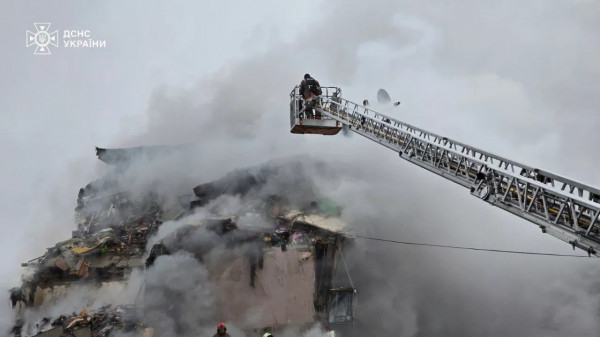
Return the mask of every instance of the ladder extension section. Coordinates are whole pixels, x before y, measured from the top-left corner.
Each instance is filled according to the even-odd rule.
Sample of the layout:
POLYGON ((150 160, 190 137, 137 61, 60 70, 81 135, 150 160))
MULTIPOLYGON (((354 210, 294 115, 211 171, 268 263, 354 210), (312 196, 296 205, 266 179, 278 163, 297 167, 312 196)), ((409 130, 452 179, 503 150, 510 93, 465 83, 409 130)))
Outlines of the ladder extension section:
POLYGON ((600 190, 549 172, 524 165, 412 126, 340 97, 321 97, 321 104, 315 106, 317 110, 347 126, 350 130, 399 153, 400 157, 410 162, 470 189, 471 194, 491 204, 539 225, 543 232, 550 234, 576 247, 584 250, 590 255, 600 255, 600 190))

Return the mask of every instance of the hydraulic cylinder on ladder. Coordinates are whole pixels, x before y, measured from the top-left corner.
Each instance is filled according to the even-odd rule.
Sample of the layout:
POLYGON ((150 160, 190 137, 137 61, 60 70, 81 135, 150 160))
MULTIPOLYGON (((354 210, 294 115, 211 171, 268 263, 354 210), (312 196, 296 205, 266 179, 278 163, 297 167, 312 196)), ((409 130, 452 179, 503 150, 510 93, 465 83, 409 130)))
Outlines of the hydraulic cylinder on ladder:
MULTIPOLYGON (((590 255, 600 256, 600 190, 582 183, 539 169, 533 168, 407 124, 350 101, 343 99, 339 88, 328 87, 324 95, 313 101, 315 111, 322 116, 322 120, 332 120, 337 122, 336 127, 343 125, 353 131, 398 153, 401 158, 430 171, 469 189, 471 194, 491 204, 536 224, 541 230, 585 251, 590 255)), ((303 117, 307 109, 313 108, 310 104, 299 109, 301 99, 296 88, 292 91, 290 104, 292 133, 322 133, 320 132, 297 132, 296 126, 305 124, 303 117)))

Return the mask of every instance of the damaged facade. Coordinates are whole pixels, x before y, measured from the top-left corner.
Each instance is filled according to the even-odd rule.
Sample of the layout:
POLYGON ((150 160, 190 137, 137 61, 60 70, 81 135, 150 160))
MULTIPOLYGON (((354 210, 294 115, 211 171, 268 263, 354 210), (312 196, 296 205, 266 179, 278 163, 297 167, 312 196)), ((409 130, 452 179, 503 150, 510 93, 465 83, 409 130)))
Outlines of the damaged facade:
MULTIPOLYGON (((193 187, 194 198, 179 198, 177 203, 166 203, 158 191, 123 190, 118 180, 118 171, 137 155, 144 155, 144 148, 130 149, 97 149, 98 158, 117 167, 116 173, 89 184, 79 191, 75 213, 77 227, 70 238, 51 247, 41 256, 23 264, 26 269, 21 287, 11 289, 11 301, 18 318, 13 334, 19 336, 110 336, 116 331, 129 333, 133 336, 164 335, 155 320, 149 319, 157 312, 173 320, 175 333, 185 335, 190 329, 185 319, 181 318, 186 308, 176 303, 190 296, 189 289, 162 289, 162 283, 148 278, 152 269, 165 256, 190 256, 205 268, 211 291, 211 317, 198 317, 198 325, 204 319, 230 322, 251 335, 264 331, 275 331, 286 327, 309 328, 319 322, 324 329, 332 329, 339 324, 355 324, 356 291, 349 280, 336 276, 339 269, 343 268, 343 248, 349 241, 344 223, 339 220, 340 208, 330 201, 303 191, 296 181, 272 183, 287 168, 267 166, 257 169, 235 171, 218 180, 193 187), (24 322, 21 315, 27 310, 35 310, 54 296, 57 288, 81 284, 98 285, 126 281, 134 270, 145 272, 136 303, 114 303, 110 306, 86 310, 57 317, 44 317, 40 322, 24 322), (239 197, 239 205, 233 210, 222 203, 221 197, 239 197), (174 303, 168 307, 152 298, 162 293, 174 303), (173 230, 161 237, 161 225, 173 226, 173 230)), ((161 147, 150 149, 151 153, 166 150, 161 147)), ((187 270, 179 270, 181 277, 186 277, 187 270)))

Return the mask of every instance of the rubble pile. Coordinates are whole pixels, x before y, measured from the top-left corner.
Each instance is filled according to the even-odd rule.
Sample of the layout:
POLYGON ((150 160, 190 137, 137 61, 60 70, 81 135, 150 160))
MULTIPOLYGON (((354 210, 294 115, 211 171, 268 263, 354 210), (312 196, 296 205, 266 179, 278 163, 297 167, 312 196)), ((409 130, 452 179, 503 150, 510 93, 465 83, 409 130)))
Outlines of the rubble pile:
MULTIPOLYGON (((77 230, 72 232, 72 238, 62 241, 47 249, 45 254, 22 265, 28 268, 22 277, 23 286, 10 290, 14 308, 20 300, 27 306, 37 306, 35 293, 39 290, 61 284, 80 281, 101 282, 124 279, 130 269, 143 267, 142 257, 145 252, 145 246, 148 238, 155 233, 162 222, 163 209, 150 197, 144 198, 142 202, 132 202, 127 193, 121 192, 100 197, 86 195, 85 190, 89 191, 94 190, 88 185, 79 195, 75 216, 77 223, 77 230)), ((37 302, 44 301, 38 297, 37 302)))
POLYGON ((104 337, 112 335, 117 332, 124 333, 130 333, 136 336, 141 336, 143 332, 148 336, 147 329, 142 324, 136 307, 129 305, 121 305, 113 307, 107 306, 103 307, 93 312, 88 312, 88 310, 84 310, 78 314, 73 312, 71 315, 62 315, 53 319, 46 317, 42 319, 34 324, 26 325, 17 325, 14 332, 17 337, 34 335, 37 336, 60 337, 65 336, 88 337, 104 337))
POLYGON ((130 201, 126 193, 119 193, 106 197, 105 200, 97 199, 89 200, 76 209, 77 231, 73 233, 73 237, 79 237, 86 241, 84 245, 78 248, 79 254, 86 254, 100 247, 104 249, 103 253, 112 253, 122 255, 138 255, 142 253, 148 236, 155 233, 161 223, 162 210, 156 202, 150 201, 136 204, 130 201))

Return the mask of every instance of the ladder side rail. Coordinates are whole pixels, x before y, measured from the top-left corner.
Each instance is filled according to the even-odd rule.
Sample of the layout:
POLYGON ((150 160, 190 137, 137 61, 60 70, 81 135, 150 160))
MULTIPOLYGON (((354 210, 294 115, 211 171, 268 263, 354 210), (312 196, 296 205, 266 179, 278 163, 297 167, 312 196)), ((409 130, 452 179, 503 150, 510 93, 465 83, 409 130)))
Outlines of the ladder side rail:
MULTIPOLYGON (((433 133, 418 128, 387 116, 380 113, 347 100, 341 99, 350 106, 360 106, 364 112, 361 117, 378 120, 387 119, 391 128, 396 128, 401 132, 406 132, 411 134, 416 137, 431 139, 440 143, 445 143, 448 148, 458 150, 469 154, 473 157, 478 157, 488 165, 493 165, 504 166, 506 170, 510 169, 514 173, 534 179, 548 187, 562 188, 575 197, 585 199, 595 203, 600 207, 600 190, 585 184, 545 171, 530 167, 490 153, 433 133)), ((336 102, 330 102, 330 104, 341 104, 336 102)))
POLYGON ((290 96, 290 128, 293 128, 296 124, 299 116, 298 105, 298 101, 296 92, 298 91, 298 86, 297 86, 291 91, 290 96))
POLYGON ((477 156, 477 152, 463 147, 434 135, 418 131, 410 126, 403 130, 385 121, 376 119, 388 117, 370 110, 366 110, 351 102, 337 102, 329 101, 317 110, 349 126, 351 130, 399 153, 402 158, 468 188, 477 193, 475 186, 489 185, 495 189, 489 198, 483 199, 490 203, 537 224, 550 234, 585 249, 593 248, 600 252, 600 241, 597 237, 597 229, 600 225, 598 219, 600 205, 553 186, 547 185, 532 178, 518 174, 498 157, 495 165, 489 165, 492 161, 483 154, 477 156), (331 109, 332 104, 337 106, 337 112, 331 109), (523 207, 522 203, 528 203, 530 207, 523 207), (561 207, 570 211, 561 212, 561 207))

